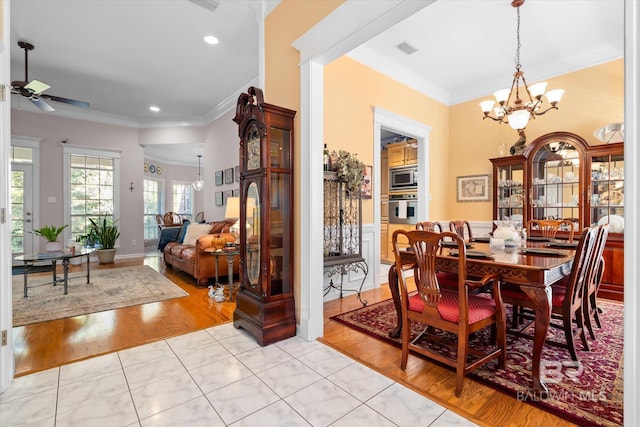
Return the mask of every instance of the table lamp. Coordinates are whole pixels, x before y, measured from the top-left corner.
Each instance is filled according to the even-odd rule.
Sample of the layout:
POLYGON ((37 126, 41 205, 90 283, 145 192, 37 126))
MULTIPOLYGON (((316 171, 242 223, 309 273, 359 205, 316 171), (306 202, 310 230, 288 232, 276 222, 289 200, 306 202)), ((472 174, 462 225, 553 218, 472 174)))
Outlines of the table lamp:
POLYGON ((235 238, 237 243, 238 241, 239 232, 240 204, 239 206, 240 198, 238 197, 228 197, 225 215, 225 219, 235 219, 236 221, 230 228, 230 232, 235 238))

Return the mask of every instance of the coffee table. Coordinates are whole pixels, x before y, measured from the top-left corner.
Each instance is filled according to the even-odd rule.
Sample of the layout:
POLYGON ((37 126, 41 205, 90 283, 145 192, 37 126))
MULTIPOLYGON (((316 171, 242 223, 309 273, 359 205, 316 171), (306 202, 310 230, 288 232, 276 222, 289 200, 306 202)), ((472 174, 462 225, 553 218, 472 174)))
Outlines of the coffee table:
POLYGON ((24 262, 24 298, 28 298, 28 284, 27 277, 31 267, 33 267, 35 262, 51 261, 53 269, 53 280, 39 285, 38 286, 51 284, 55 286, 62 283, 64 287, 64 295, 68 294, 68 281, 70 278, 68 275, 69 264, 71 259, 86 256, 87 260, 86 279, 86 284, 90 283, 90 263, 89 256, 96 250, 92 248, 84 248, 80 250, 72 252, 44 252, 25 254, 19 256, 14 259, 24 262), (63 278, 57 277, 56 267, 57 261, 61 261, 63 266, 63 278))

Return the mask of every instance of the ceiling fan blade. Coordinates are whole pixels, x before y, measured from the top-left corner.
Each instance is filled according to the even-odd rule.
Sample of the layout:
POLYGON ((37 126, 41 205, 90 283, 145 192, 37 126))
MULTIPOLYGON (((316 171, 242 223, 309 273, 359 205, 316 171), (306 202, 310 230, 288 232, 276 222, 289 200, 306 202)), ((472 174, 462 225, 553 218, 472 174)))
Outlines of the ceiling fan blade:
POLYGON ((50 88, 50 86, 45 83, 42 82, 37 80, 33 80, 23 87, 28 90, 33 92, 36 95, 38 95, 46 90, 50 88))
POLYGON ((48 112, 56 111, 53 108, 41 99, 36 97, 29 97, 28 99, 35 105, 43 111, 48 112))
POLYGON ((90 108, 90 104, 87 102, 70 99, 56 96, 52 95, 48 95, 42 94, 41 97, 52 101, 64 103, 74 105, 80 107, 86 108, 90 108))

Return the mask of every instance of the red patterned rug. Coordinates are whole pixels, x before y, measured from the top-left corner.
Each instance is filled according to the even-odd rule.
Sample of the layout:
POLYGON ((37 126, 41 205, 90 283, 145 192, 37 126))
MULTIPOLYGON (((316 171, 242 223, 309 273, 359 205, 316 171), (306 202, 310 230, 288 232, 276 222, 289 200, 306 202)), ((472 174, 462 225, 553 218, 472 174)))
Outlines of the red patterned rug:
MULTIPOLYGON (((549 394, 544 400, 527 393, 531 383, 531 370, 532 340, 507 335, 508 357, 506 370, 498 370, 493 362, 474 371, 470 376, 476 380, 505 393, 555 414, 581 426, 614 426, 623 424, 623 304, 600 300, 602 329, 595 328, 597 341, 589 340, 590 351, 581 351, 583 345, 576 343, 579 362, 573 362, 567 350, 545 344, 542 356, 544 377, 549 389, 549 394)), ((331 318, 357 330, 400 347, 400 339, 390 339, 387 333, 396 326, 396 314, 392 300, 387 300, 335 316, 331 318)), ((550 338, 564 342, 564 332, 550 327, 550 338)), ((480 334, 471 340, 471 344, 480 348, 487 337, 480 334)), ((419 327, 412 326, 412 335, 419 333, 419 327)))

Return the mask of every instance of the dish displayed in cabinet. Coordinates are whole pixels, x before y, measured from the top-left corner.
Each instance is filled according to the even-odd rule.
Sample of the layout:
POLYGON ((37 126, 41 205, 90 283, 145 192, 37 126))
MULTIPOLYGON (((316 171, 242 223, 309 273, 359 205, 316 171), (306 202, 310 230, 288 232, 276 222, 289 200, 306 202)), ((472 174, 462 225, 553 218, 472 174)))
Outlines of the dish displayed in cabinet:
POLYGON ((624 218, 618 215, 605 215, 598 221, 598 225, 609 224, 609 232, 618 233, 622 233, 624 230, 624 218))

